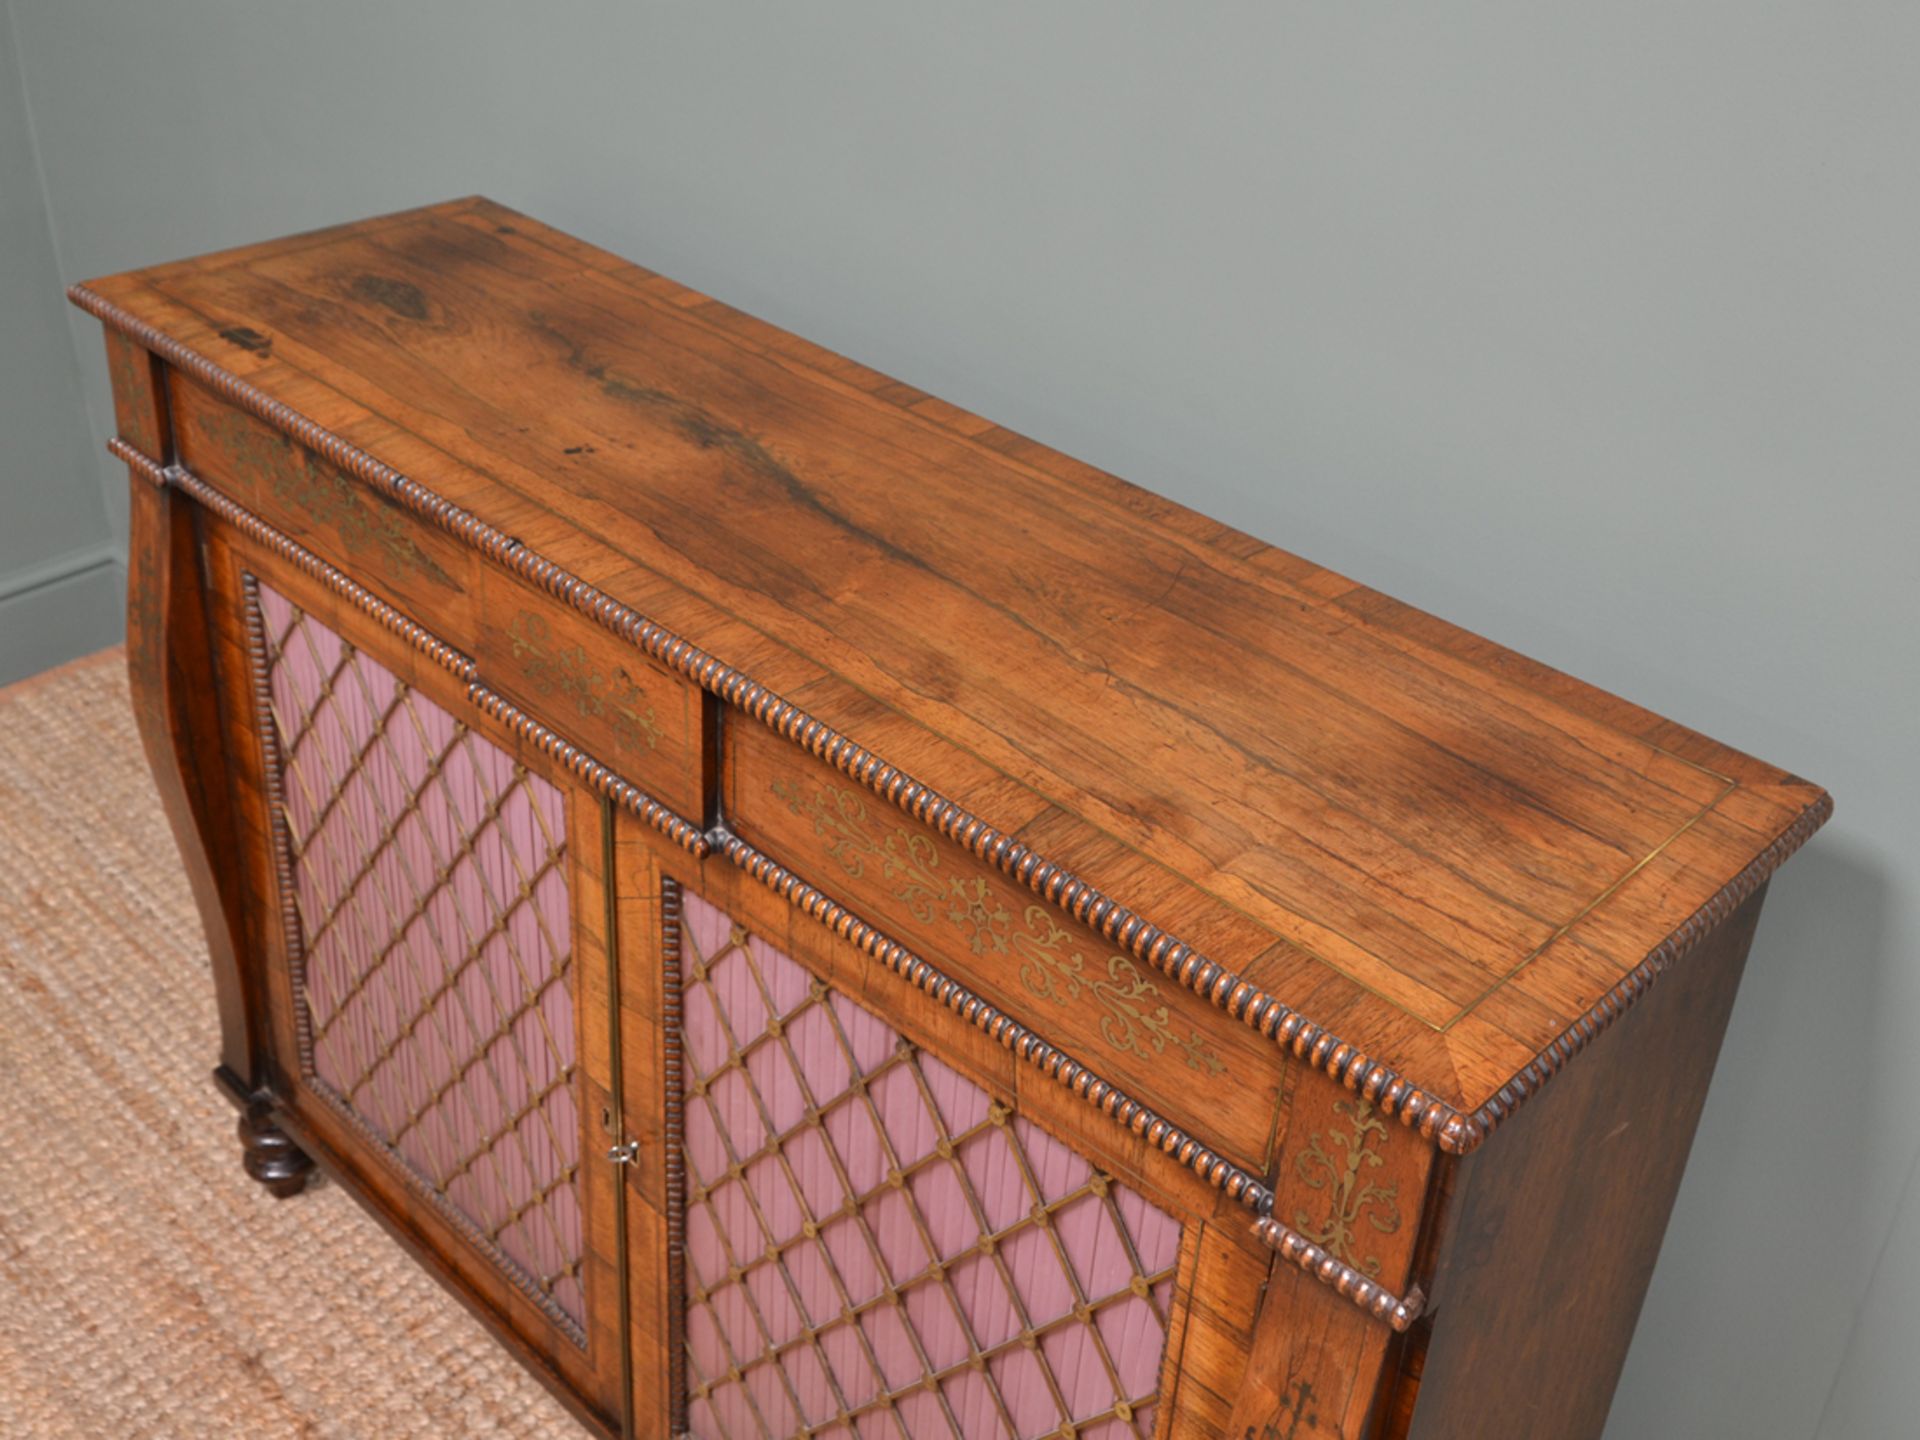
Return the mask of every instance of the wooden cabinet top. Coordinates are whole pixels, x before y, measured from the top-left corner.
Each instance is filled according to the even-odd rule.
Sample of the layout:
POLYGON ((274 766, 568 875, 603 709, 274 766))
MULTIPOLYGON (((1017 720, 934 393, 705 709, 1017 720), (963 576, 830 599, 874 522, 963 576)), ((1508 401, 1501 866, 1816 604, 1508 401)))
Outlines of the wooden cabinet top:
POLYGON ((615 602, 647 619, 631 637, 934 829, 943 830, 1214 1000, 1223 1026, 1256 1019, 1305 1058, 1368 1091, 1418 1096, 1452 1149, 1467 1149, 1768 875, 1831 811, 1820 788, 484 200, 470 199, 92 282, 73 297, 120 331, 496 561, 511 555, 583 611, 615 602))

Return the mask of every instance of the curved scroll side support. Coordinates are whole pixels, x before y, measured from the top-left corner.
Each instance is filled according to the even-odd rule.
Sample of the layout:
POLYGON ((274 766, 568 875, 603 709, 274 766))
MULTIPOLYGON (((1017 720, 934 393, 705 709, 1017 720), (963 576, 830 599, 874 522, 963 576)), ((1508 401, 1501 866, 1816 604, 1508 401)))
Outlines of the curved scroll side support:
POLYGON ((1269 1216, 1256 1221, 1252 1229, 1256 1237, 1286 1259, 1336 1291, 1355 1306, 1400 1334, 1409 1329, 1423 1312, 1426 1298, 1417 1285, 1402 1299, 1305 1238, 1269 1216))
POLYGON ((246 939, 238 823, 219 710, 212 646, 192 507, 167 484, 158 469, 130 463, 131 490, 126 651, 134 714, 145 752, 201 917, 216 988, 221 1031, 220 1065, 251 1091, 263 1080, 240 950, 246 939))

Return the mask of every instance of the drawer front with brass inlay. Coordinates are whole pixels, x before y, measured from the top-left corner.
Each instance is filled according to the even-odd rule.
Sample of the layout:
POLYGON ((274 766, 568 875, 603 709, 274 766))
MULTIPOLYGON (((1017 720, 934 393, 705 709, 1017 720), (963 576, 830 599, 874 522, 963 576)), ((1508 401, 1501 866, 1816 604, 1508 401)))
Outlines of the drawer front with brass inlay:
POLYGON ((484 576, 474 655, 482 682, 510 698, 656 799, 697 825, 702 819, 705 789, 702 765, 702 705, 709 700, 688 678, 669 672, 635 647, 514 576, 494 571, 484 576))
POLYGON ((77 285, 69 294, 108 326, 116 453, 129 467, 129 680, 142 739, 198 902, 219 997, 221 1085, 240 1106, 247 1175, 286 1197, 318 1162, 400 1234, 599 1436, 1069 1436, 1170 1440, 1599 1434, 1698 1120, 1770 875, 1832 812, 1819 788, 485 201, 475 198, 77 285))
POLYGON ((726 756, 730 824, 734 830, 1107 1079, 1251 1172, 1263 1170, 1274 1128, 1283 1064, 1279 1048, 1250 1030, 1223 1025, 1210 1005, 1011 878, 818 760, 756 725, 729 726, 726 756))
POLYGON ((288 437, 174 372, 168 383, 179 460, 196 475, 438 633, 451 637, 464 637, 471 622, 479 558, 473 550, 288 437))

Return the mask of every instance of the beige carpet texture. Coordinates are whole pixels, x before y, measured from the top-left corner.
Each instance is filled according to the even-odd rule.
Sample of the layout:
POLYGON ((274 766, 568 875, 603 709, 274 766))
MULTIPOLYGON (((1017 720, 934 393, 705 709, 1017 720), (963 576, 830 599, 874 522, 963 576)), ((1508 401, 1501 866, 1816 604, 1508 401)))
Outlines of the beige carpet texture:
POLYGON ((131 720, 123 658, 113 651, 0 691, 0 1437, 337 1437, 579 1437, 584 1431, 337 1186, 323 1183, 279 1202, 243 1175, 232 1107, 213 1088, 218 1029, 201 928, 131 720))

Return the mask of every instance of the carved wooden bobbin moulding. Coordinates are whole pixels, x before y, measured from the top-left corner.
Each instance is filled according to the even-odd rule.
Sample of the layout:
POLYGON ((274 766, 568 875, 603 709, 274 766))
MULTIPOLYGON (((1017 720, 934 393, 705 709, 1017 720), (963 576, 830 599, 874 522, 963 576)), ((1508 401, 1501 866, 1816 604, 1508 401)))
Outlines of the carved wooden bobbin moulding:
POLYGON ((86 283, 71 298, 104 323, 134 522, 128 649, 141 730, 205 922, 221 1009, 219 1080, 240 1108, 246 1172, 284 1197, 318 1164, 360 1200, 599 1433, 638 1436, 1126 1440, 1593 1436, 1600 1431, 1689 1147, 1769 876, 1829 815, 1821 789, 478 198, 86 283))

